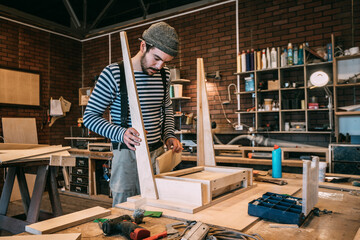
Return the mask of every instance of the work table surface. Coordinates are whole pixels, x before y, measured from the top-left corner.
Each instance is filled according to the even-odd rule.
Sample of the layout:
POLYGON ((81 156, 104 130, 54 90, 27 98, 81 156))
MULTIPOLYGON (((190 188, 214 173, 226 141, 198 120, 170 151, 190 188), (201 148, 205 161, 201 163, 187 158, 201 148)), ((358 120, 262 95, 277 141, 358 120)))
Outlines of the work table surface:
MULTIPOLYGON (((273 222, 262 220, 258 221, 246 229, 244 233, 251 234, 256 233, 266 240, 296 239, 297 240, 320 239, 353 239, 360 226, 360 196, 355 194, 353 195, 348 192, 319 188, 319 200, 316 206, 321 210, 326 209, 334 212, 331 214, 320 214, 320 217, 312 216, 299 228, 286 228, 285 226, 278 228, 272 228, 273 222)), ((82 239, 126 239, 124 238, 119 238, 119 235, 108 237, 103 235, 97 223, 89 222, 58 232, 59 233, 82 233, 82 239)), ((152 234, 157 234, 163 232, 166 224, 180 221, 181 219, 171 219, 166 217, 156 218, 146 217, 142 226, 150 230, 152 234)), ((302 175, 298 174, 284 174, 284 179, 288 181, 288 185, 301 186, 302 182, 302 175)), ((133 213, 124 209, 112 208, 112 214, 116 215, 131 214, 133 213)), ((260 186, 264 184, 270 186, 274 184, 266 183, 254 182, 260 186)), ((294 196, 301 197, 301 190, 294 196)), ((241 194, 248 194, 246 192, 241 194)), ((22 233, 25 235, 28 233, 22 233)))

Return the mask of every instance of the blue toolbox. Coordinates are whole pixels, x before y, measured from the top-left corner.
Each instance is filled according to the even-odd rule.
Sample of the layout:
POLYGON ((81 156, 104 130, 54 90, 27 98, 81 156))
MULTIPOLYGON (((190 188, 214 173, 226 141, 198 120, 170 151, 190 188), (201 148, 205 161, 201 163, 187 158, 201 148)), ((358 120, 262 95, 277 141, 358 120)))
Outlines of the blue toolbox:
POLYGON ((248 215, 259 217, 273 222, 288 224, 296 224, 300 226, 303 222, 305 220, 305 216, 302 212, 302 198, 293 197, 288 195, 267 192, 259 198, 252 201, 248 204, 248 215))

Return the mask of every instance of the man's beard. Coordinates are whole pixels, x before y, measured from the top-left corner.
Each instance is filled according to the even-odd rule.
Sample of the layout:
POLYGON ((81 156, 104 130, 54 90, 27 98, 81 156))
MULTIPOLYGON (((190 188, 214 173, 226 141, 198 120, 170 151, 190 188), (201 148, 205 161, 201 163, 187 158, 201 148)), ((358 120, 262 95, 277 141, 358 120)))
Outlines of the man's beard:
POLYGON ((151 72, 153 73, 149 73, 149 69, 153 70, 157 72, 159 71, 159 69, 151 68, 152 67, 147 68, 146 66, 146 62, 145 57, 147 53, 145 53, 141 58, 141 62, 140 60, 141 64, 142 72, 148 75, 152 75, 156 73, 151 72))

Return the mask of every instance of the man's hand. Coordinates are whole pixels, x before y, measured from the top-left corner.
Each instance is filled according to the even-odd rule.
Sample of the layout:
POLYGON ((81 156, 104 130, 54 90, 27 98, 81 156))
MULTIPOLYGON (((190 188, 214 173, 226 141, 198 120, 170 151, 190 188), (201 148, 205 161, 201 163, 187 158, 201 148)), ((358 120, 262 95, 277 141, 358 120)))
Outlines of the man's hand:
POLYGON ((134 128, 128 128, 125 133, 123 139, 123 141, 127 146, 130 150, 135 150, 137 149, 133 146, 139 146, 141 141, 141 138, 137 137, 140 135, 136 129, 134 128))
POLYGON ((168 150, 172 149, 172 151, 178 153, 182 151, 183 149, 182 145, 178 139, 176 138, 169 138, 167 139, 165 144, 166 144, 168 150))

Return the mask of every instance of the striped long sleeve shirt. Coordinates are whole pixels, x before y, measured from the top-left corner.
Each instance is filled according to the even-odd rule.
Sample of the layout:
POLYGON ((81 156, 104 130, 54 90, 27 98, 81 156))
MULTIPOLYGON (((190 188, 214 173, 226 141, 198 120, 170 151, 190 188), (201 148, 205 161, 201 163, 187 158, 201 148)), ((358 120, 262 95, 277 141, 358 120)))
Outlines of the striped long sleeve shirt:
MULTIPOLYGON (((122 142, 126 128, 121 127, 121 98, 119 84, 120 86, 120 69, 118 64, 114 63, 105 67, 99 77, 88 103, 83 116, 84 125, 90 130, 110 139, 114 142, 122 142), (112 123, 103 118, 103 114, 109 106, 112 123)), ((169 93, 169 84, 167 84, 165 103, 165 118, 164 133, 161 137, 162 129, 162 124, 164 117, 162 113, 162 106, 164 98, 164 89, 161 74, 157 73, 151 76, 140 72, 134 72, 139 98, 144 124, 145 130, 147 130, 147 138, 148 144, 156 143, 161 139, 165 141, 171 137, 175 137, 174 130, 174 118, 172 104, 169 93)), ((167 82, 169 80, 170 70, 165 68, 167 82)), ((130 113, 131 109, 129 109, 128 126, 132 127, 130 113)))

